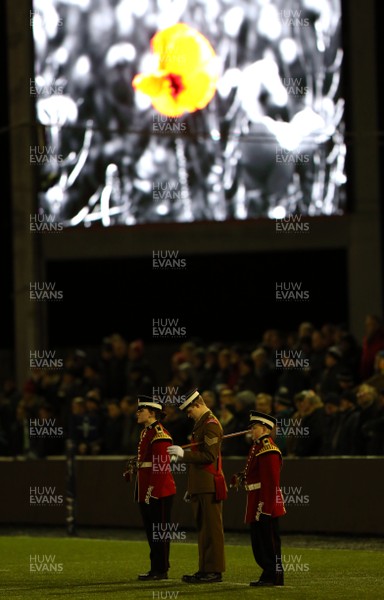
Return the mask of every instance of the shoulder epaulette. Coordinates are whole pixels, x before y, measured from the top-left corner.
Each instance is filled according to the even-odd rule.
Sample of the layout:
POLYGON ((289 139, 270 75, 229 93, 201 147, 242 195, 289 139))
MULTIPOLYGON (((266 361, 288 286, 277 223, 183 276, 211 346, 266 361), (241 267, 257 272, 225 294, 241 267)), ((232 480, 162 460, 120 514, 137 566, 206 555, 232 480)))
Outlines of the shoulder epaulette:
POLYGON ((151 441, 152 444, 154 441, 163 440, 167 439, 172 441, 172 439, 170 435, 166 432, 164 430, 160 424, 155 425, 155 434, 151 441))
POLYGON ((261 448, 255 453, 255 456, 268 452, 277 452, 281 457, 281 451, 277 445, 276 445, 267 438, 263 439, 261 448))

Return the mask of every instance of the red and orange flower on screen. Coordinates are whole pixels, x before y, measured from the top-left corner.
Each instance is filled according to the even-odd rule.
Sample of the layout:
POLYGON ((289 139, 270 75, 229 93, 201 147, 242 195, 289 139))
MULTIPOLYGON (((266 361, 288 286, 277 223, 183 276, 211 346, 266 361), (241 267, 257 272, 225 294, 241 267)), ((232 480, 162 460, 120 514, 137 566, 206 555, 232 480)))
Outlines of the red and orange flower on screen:
POLYGON ((155 34, 151 40, 151 48, 154 55, 157 59, 157 68, 148 73, 140 73, 135 76, 132 82, 134 89, 150 96, 153 107, 160 113, 169 117, 178 117, 186 113, 192 113, 207 106, 215 95, 218 78, 218 61, 214 50, 209 41, 198 31, 183 23, 178 23, 155 34))

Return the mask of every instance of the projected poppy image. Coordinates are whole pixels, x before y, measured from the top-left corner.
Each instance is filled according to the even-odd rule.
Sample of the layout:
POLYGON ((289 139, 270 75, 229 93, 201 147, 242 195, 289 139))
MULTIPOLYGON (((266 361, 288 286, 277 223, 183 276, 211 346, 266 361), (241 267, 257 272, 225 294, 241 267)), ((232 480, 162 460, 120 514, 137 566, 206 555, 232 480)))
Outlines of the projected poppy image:
POLYGON ((316 216, 344 215, 346 208, 346 174, 345 107, 343 80, 342 12, 340 0, 241 0, 99 0, 34 0, 31 20, 35 54, 31 93, 35 99, 39 152, 34 165, 37 181, 39 211, 66 227, 127 226, 158 222, 240 221, 263 218, 283 218, 293 214, 316 216))
POLYGON ((208 40, 197 31, 185 24, 179 23, 157 33, 151 40, 151 47, 158 64, 157 69, 147 74, 136 75, 133 80, 133 87, 150 97, 154 108, 164 115, 171 117, 178 117, 186 113, 191 113, 206 107, 215 94, 218 77, 218 67, 214 50, 208 40))

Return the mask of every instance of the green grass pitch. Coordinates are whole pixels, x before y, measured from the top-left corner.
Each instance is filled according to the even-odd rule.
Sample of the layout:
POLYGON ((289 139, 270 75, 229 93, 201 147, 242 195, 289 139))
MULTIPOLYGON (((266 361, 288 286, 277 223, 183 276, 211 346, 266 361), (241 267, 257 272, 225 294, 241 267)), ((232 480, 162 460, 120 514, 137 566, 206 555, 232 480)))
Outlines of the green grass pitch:
POLYGON ((226 545, 227 569, 221 584, 189 585, 181 582, 181 575, 197 571, 197 544, 173 542, 171 548, 169 579, 161 582, 138 582, 137 574, 148 570, 148 545, 142 541, 130 541, 56 537, 2 536, 0 540, 0 598, 4 600, 33 599, 44 600, 72 598, 76 600, 172 600, 197 600, 205 596, 208 600, 220 599, 251 598, 298 600, 362 600, 371 599, 380 600, 384 598, 384 553, 376 550, 349 550, 283 546, 283 561, 285 573, 285 586, 278 588, 251 588, 248 582, 259 578, 260 570, 255 563, 249 545, 226 545))

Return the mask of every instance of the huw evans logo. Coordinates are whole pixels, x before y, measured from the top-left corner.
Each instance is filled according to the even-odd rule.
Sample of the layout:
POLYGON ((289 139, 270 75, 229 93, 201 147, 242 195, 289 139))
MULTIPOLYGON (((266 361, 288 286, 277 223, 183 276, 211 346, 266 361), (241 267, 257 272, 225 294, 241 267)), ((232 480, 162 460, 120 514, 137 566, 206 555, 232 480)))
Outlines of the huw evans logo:
POLYGON ((155 249, 152 253, 152 264, 153 268, 160 269, 186 269, 186 259, 179 256, 179 251, 171 250, 161 250, 155 251, 155 249))
POLYGON ((275 364, 276 368, 289 369, 308 369, 310 365, 309 359, 305 357, 303 351, 299 350, 284 350, 280 351, 276 351, 275 358, 275 364))
POLYGON ((153 541, 186 541, 186 532, 179 530, 179 523, 153 523, 152 537, 153 541))
POLYGON ((157 455, 153 455, 152 464, 152 472, 157 474, 164 473, 186 473, 187 467, 186 463, 176 463, 174 462, 170 463, 170 457, 168 456, 157 455))
POLYGON ((276 282, 275 287, 276 301, 309 301, 309 290, 302 290, 302 282, 286 282, 276 282))
POLYGON ((56 425, 56 421, 54 418, 50 419, 45 419, 29 418, 29 432, 30 438, 62 438, 64 435, 64 428, 56 425))
POLYGON ((59 369, 63 368, 64 362, 62 358, 56 358, 56 351, 51 351, 41 350, 43 351, 35 350, 30 350, 30 369, 37 368, 59 369))
POLYGON ((298 96, 302 96, 307 94, 309 90, 308 86, 303 86, 303 78, 288 78, 282 78, 282 83, 285 87, 288 95, 298 96))
MULTIPOLYGON (((284 506, 309 506, 309 494, 305 494, 302 486, 286 486, 280 488, 281 493, 284 501, 284 506)), ((279 503, 281 502, 281 496, 276 489, 276 502, 279 503)))
POLYGON ((168 600, 166 599, 172 600, 172 599, 176 600, 178 598, 179 592, 180 591, 170 591, 167 590, 163 591, 153 591, 152 594, 152 599, 155 600, 168 600))
POLYGON ((291 215, 280 219, 276 219, 276 232, 281 233, 309 233, 309 223, 302 221, 302 215, 291 215))
POLYGON ((296 151, 289 150, 278 145, 276 147, 276 163, 295 164, 304 164, 309 163, 310 159, 310 155, 309 154, 294 152, 296 151))
POLYGON ((287 437, 287 436, 300 438, 309 436, 309 426, 302 426, 302 419, 284 418, 277 418, 276 431, 276 437, 287 437))
POLYGON ((53 164, 62 163, 64 159, 63 155, 56 154, 56 149, 51 146, 30 146, 30 164, 36 164, 40 165, 47 164, 53 164))
POLYGON ((47 572, 51 573, 54 572, 59 573, 63 572, 63 563, 56 563, 56 555, 30 555, 30 560, 29 564, 30 568, 30 572, 35 572, 43 573, 47 572))
POLYGON ((55 221, 54 215, 48 215, 42 214, 36 213, 38 214, 30 214, 30 232, 35 233, 47 232, 48 233, 55 233, 63 231, 64 227, 62 223, 55 221))
POLYGON ((309 563, 304 563, 302 559, 302 555, 285 555, 285 554, 281 556, 281 563, 280 561, 280 557, 276 557, 276 571, 279 572, 309 572, 309 563))
POLYGON ((152 329, 153 337, 164 337, 162 338, 171 337, 186 337, 186 327, 180 325, 180 320, 173 318, 162 318, 156 319, 155 317, 152 321, 152 329))
POLYGON ((30 78, 30 85, 29 89, 30 91, 30 95, 33 95, 47 97, 54 95, 59 95, 64 93, 64 81, 62 80, 53 81, 50 85, 41 85, 40 81, 37 82, 36 80, 30 78))
POLYGON ((177 118, 168 117, 157 113, 153 115, 153 131, 159 133, 182 133, 186 132, 187 128, 186 123, 178 120, 177 118))
POLYGON ((56 301, 63 300, 63 291, 56 289, 56 283, 50 282, 30 282, 30 289, 29 293, 30 297, 30 300, 43 301, 56 301))
POLYGON ((188 194, 184 188, 179 181, 161 181, 157 182, 153 182, 152 186, 153 186, 153 199, 155 202, 180 201, 188 198, 188 194))
POLYGON ((282 24, 286 26, 297 27, 306 27, 310 25, 310 21, 308 17, 303 17, 302 11, 297 9, 296 10, 290 9, 284 9, 280 11, 280 16, 282 24))
POLYGON ((30 496, 30 506, 63 506, 64 500, 64 495, 56 493, 56 487, 48 487, 30 486, 29 490, 30 496))
POLYGON ((163 405, 174 405, 178 406, 184 402, 186 397, 185 394, 180 394, 178 386, 162 386, 158 387, 152 387, 152 396, 159 400, 163 405))

